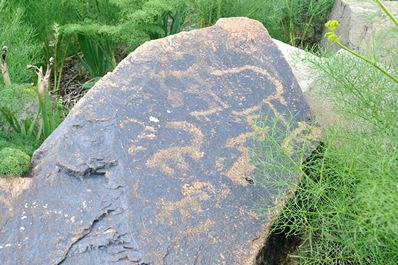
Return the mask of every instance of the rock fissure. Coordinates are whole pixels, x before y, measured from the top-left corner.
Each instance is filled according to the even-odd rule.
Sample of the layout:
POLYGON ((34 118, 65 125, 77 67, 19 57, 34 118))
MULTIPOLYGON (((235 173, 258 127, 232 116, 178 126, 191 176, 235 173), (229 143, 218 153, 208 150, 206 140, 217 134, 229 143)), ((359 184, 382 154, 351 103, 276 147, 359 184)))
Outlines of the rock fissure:
POLYGON ((84 229, 79 237, 74 240, 67 248, 63 257, 60 261, 55 264, 59 265, 63 265, 61 264, 65 261, 69 254, 73 246, 77 244, 89 234, 90 234, 96 224, 97 223, 104 219, 106 215, 112 212, 114 210, 107 210, 107 211, 103 213, 98 217, 94 219, 90 226, 84 229))

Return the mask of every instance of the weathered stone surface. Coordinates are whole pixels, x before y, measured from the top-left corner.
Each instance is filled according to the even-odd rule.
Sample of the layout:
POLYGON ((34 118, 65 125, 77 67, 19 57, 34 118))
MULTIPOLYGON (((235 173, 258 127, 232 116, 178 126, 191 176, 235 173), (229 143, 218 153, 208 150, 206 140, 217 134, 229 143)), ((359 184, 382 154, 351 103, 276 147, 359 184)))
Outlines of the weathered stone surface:
POLYGON ((253 135, 258 131, 253 121, 259 110, 268 113, 269 123, 277 116, 282 127, 286 118, 294 114, 295 120, 287 139, 297 139, 311 117, 297 82, 282 55, 260 23, 245 18, 221 19, 214 27, 179 34, 144 44, 128 57, 110 74, 106 76, 78 103, 58 129, 50 136, 35 154, 31 179, 18 180, 20 184, 9 181, 0 182, 0 256, 1 264, 246 264, 253 264, 267 234, 271 217, 267 211, 257 211, 263 198, 282 206, 283 200, 273 189, 251 184, 257 180, 254 170, 249 161, 253 135))
MULTIPOLYGON (((339 21, 341 25, 336 31, 340 38, 342 43, 347 46, 362 53, 369 54, 375 53, 383 61, 387 62, 391 60, 397 60, 392 55, 392 51, 394 51, 398 45, 398 29, 390 19, 373 0, 336 0, 330 18, 339 21)), ((382 1, 391 11, 396 16, 398 16, 398 1, 382 1)), ((323 47, 330 49, 339 50, 338 46, 329 42, 324 38, 321 43, 323 47)))

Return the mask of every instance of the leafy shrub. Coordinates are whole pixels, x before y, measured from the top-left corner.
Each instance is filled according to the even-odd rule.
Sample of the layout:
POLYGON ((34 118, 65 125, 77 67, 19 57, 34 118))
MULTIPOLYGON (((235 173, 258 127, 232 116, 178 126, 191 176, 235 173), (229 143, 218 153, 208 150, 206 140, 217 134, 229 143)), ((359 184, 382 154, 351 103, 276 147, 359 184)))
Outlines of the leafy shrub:
POLYGON ((212 24, 217 21, 220 17, 227 17, 244 16, 258 20, 263 23, 272 37, 296 46, 303 46, 316 43, 321 38, 324 20, 328 16, 335 1, 336 0, 281 0, 277 1, 269 0, 225 0, 221 1, 209 0, 192 0, 195 7, 191 9, 191 16, 196 18, 196 21, 200 21, 200 26, 207 26, 212 24))
MULTIPOLYGON (((44 61, 46 61, 52 56, 54 56, 52 48, 54 40, 53 33, 53 26, 55 23, 62 24, 77 20, 78 18, 76 13, 76 9, 73 8, 72 3, 79 2, 81 10, 86 10, 83 3, 88 1, 59 0, 55 1, 37 0, 33 1, 29 0, 8 0, 8 8, 17 8, 25 10, 22 18, 26 25, 30 25, 34 30, 34 39, 42 44, 40 55, 44 55, 44 61)), ((38 61, 30 61, 26 64, 36 64, 38 61)))
MULTIPOLYGON (((38 103, 36 89, 30 85, 24 84, 19 85, 13 84, 10 86, 4 87, 0 85, 0 108, 5 109, 15 114, 19 119, 23 116, 27 116, 32 115, 36 113, 38 108, 38 103)), ((5 126, 4 121, 0 119, 0 128, 5 126)))
POLYGON ((22 150, 22 151, 31 156, 36 149, 40 144, 40 141, 36 140, 36 138, 31 136, 26 136, 19 133, 7 131, 1 131, 0 129, 0 149, 6 148, 10 148, 22 150))
MULTIPOLYGON (((284 152, 283 146, 268 143, 273 138, 272 131, 268 133, 265 144, 268 148, 256 155, 256 164, 266 186, 284 187, 297 192, 281 212, 274 225, 274 231, 288 231, 288 235, 295 235, 301 238, 302 242, 292 257, 301 264, 395 264, 398 259, 398 232, 396 220, 398 213, 398 122, 396 118, 398 114, 398 84, 370 64, 346 53, 341 53, 331 58, 311 61, 321 72, 320 81, 328 98, 332 100, 336 109, 344 121, 344 125, 336 125, 325 133, 323 144, 309 161, 302 160, 295 163, 282 163, 274 158, 276 154, 284 152), (301 182, 299 186, 284 179, 270 179, 267 174, 261 174, 267 170, 283 170, 293 175, 301 175, 301 182)), ((396 75, 394 68, 389 68, 390 73, 396 75)))
POLYGON ((0 176, 4 177, 8 177, 21 176, 29 170, 30 160, 30 156, 24 152, 18 149, 10 148, 2 148, 0 151, 0 176))

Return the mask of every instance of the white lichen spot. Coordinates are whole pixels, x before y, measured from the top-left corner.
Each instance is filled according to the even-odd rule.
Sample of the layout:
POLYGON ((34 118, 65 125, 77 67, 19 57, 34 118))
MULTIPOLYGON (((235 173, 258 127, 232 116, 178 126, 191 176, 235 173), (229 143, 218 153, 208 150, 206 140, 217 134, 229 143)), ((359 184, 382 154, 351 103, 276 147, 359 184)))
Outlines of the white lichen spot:
POLYGON ((5 244, 4 247, 7 248, 12 246, 12 244, 5 244))
POLYGON ((22 226, 22 228, 21 226, 19 230, 21 231, 21 232, 25 230, 26 229, 22 226))
POLYGON ((166 112, 170 114, 172 111, 170 110, 166 110, 166 112))
POLYGON ((0 245, 0 249, 3 249, 3 247, 4 246, 0 245))
POLYGON ((159 123, 159 119, 155 117, 151 116, 150 115, 149 120, 152 122, 159 123))
POLYGON ((24 207, 27 208, 28 208, 28 203, 25 203, 24 207))
POLYGON ((83 204, 83 208, 84 210, 87 206, 87 205, 86 201, 83 201, 82 206, 83 204))
POLYGON ((80 224, 84 223, 83 222, 83 220, 80 220, 80 224))
POLYGON ((64 217, 67 218, 68 216, 68 214, 65 214, 64 217))
POLYGON ((48 205, 49 204, 46 204, 42 206, 44 209, 47 209, 48 205))
POLYGON ((25 237, 23 241, 29 240, 29 237, 25 237))
POLYGON ((19 219, 23 220, 27 218, 27 216, 23 216, 19 219))
POLYGON ((156 138, 156 135, 152 133, 148 134, 146 134, 145 137, 149 139, 153 139, 156 138))
POLYGON ((73 224, 75 221, 75 216, 72 216, 70 219, 70 220, 73 224))

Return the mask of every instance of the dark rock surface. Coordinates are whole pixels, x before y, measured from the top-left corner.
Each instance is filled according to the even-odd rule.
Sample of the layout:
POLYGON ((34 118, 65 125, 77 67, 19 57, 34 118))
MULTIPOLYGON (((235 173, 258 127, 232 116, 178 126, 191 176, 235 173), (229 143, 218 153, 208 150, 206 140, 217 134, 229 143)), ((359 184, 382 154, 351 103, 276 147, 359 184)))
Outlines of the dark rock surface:
MULTIPOLYGON (((297 122, 291 133, 296 135, 311 117, 296 81, 288 65, 262 25, 255 21, 243 18, 221 19, 214 27, 179 34, 144 44, 122 62, 114 71, 103 78, 75 107, 67 118, 34 155, 32 178, 0 181, 0 260, 2 265, 15 264, 212 264, 253 264, 267 234, 270 216, 257 210, 263 196, 273 197, 272 191, 251 183, 250 178, 256 179, 248 148, 253 145, 252 135, 257 131, 252 119, 261 110, 281 119, 289 114, 294 114, 297 122)), ((281 204, 281 198, 274 198, 281 204)))

